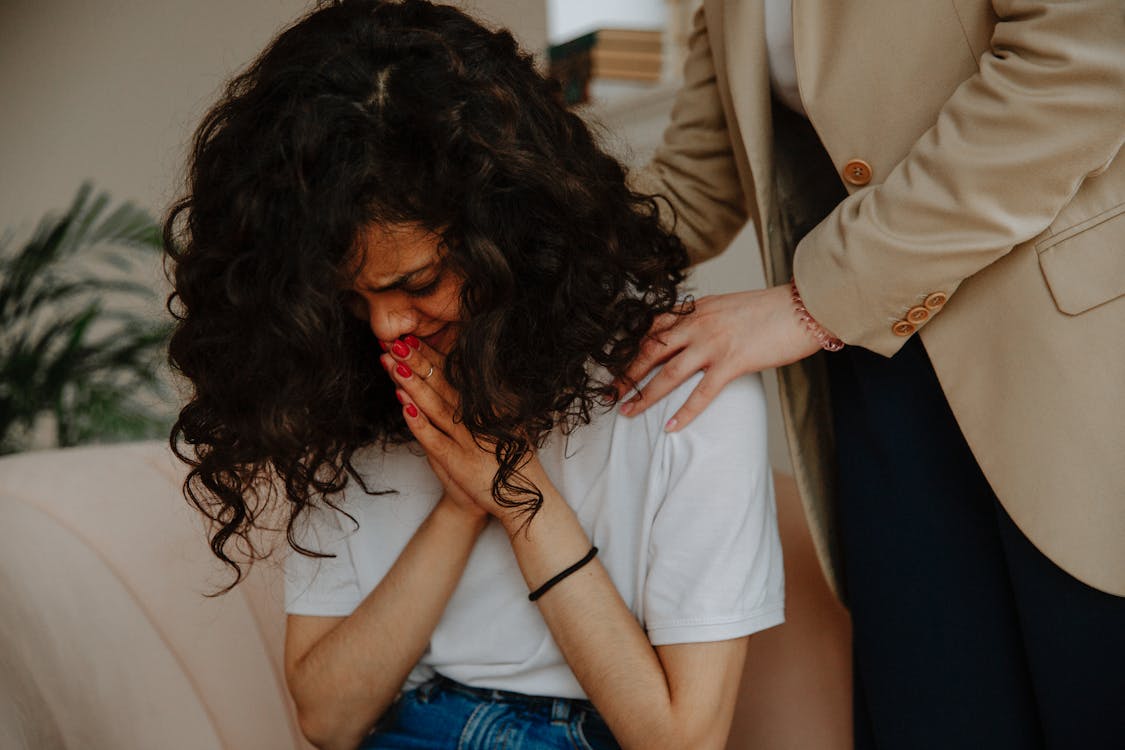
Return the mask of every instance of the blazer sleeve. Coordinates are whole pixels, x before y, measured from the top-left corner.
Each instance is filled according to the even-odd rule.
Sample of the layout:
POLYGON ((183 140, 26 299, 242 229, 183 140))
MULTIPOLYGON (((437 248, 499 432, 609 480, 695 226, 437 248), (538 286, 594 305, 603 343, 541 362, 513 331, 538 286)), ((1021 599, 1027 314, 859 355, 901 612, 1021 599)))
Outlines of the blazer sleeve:
POLYGON ((846 341, 890 357, 907 339, 891 332, 891 324, 931 291, 953 292, 962 281, 1046 229, 1087 178, 1106 168, 1125 142, 1125 3, 1120 0, 1072 0, 1066 3, 1037 0, 993 0, 997 23, 978 72, 964 82, 943 106, 936 121, 881 184, 856 191, 798 244, 793 270, 807 307, 816 320, 846 341))
POLYGON ((641 193, 662 196, 662 220, 684 243, 694 263, 713 257, 725 249, 747 220, 746 200, 739 180, 730 137, 719 91, 704 12, 701 7, 693 17, 682 86, 677 92, 669 124, 664 132, 662 144, 646 167, 630 175, 631 188, 641 193))

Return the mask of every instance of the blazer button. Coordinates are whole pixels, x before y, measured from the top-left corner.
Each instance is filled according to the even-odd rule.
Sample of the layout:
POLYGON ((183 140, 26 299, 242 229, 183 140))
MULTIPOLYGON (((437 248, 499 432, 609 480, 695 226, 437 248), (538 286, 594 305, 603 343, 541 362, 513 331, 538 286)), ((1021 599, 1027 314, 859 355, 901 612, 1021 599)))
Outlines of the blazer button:
POLYGON ((934 292, 926 297, 923 303, 925 307, 932 311, 935 311, 941 308, 947 302, 948 296, 943 292, 934 292))
POLYGON ((927 320, 930 316, 930 310, 923 306, 916 306, 909 310, 906 315, 906 320, 911 323, 915 324, 919 324, 927 320))
POLYGON ((915 332, 916 326, 909 322, 904 320, 900 320, 893 324, 892 331, 895 335, 902 337, 908 336, 915 332))
POLYGON ((847 162, 844 167, 842 173, 843 179, 849 184, 856 186, 862 186, 866 185, 871 181, 872 175, 872 171, 871 167, 867 162, 860 159, 854 159, 847 162))

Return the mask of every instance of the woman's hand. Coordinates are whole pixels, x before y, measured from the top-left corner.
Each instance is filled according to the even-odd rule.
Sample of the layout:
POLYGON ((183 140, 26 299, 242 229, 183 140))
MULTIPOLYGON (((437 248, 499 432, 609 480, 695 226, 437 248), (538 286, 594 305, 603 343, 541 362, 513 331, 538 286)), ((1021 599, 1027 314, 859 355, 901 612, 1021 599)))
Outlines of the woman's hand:
MULTIPOLYGON (((499 469, 495 455, 477 444, 471 433, 457 417, 460 399, 457 393, 444 377, 444 356, 411 335, 396 342, 386 342, 387 352, 380 359, 397 386, 396 394, 402 404, 407 425, 426 453, 431 466, 445 487, 448 498, 471 516, 488 514, 507 520, 513 514, 495 502, 491 491, 493 479, 499 469)), ((538 485, 546 479, 537 458, 533 456, 522 471, 538 485)))
POLYGON ((373 725, 393 703, 413 667, 419 662, 462 576, 479 537, 491 517, 465 488, 467 477, 455 478, 446 470, 449 463, 435 458, 449 440, 435 424, 451 430, 456 395, 440 374, 444 358, 414 337, 387 343, 390 352, 380 359, 397 384, 407 421, 428 452, 431 465, 444 485, 444 494, 414 533, 383 579, 348 617, 289 616, 287 627, 285 658, 286 678, 297 707, 299 723, 304 734, 319 747, 357 747, 373 725), (428 405, 435 422, 423 416, 415 402, 428 405))
POLYGON ((663 315, 655 321, 639 355, 616 385, 620 396, 628 392, 628 381, 639 382, 656 366, 663 363, 664 367, 637 395, 623 403, 620 411, 629 416, 638 415, 702 369, 704 376, 689 398, 665 426, 668 431, 680 430, 701 413, 727 384, 741 375, 792 363, 819 351, 819 345, 800 323, 795 315, 789 285, 780 285, 768 289, 703 297, 697 301, 694 312, 687 316, 663 315))

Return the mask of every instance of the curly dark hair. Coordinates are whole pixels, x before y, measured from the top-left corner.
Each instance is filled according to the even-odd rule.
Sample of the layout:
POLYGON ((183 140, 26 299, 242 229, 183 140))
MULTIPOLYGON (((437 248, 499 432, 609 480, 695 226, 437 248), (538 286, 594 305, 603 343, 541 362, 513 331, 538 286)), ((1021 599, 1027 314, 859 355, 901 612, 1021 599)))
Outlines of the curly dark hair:
POLYGON ((234 571, 234 587, 244 574, 229 545, 257 560, 250 534, 280 507, 290 546, 307 555, 294 536, 294 521, 317 500, 330 504, 351 479, 364 484, 351 462, 356 449, 376 442, 407 442, 410 437, 370 326, 349 314, 340 296, 363 228, 411 223, 440 234, 451 268, 462 277, 462 327, 446 361, 446 377, 461 396, 460 418, 482 445, 494 448, 500 468, 492 487, 496 502, 535 514, 543 497, 518 471, 553 427, 583 424, 612 392, 592 371, 591 362, 615 377, 624 373, 657 314, 685 311, 676 294, 688 261, 683 245, 660 224, 656 199, 630 191, 622 165, 601 150, 583 120, 562 105, 557 84, 545 79, 507 31, 491 31, 453 7, 417 0, 347 0, 323 4, 279 35, 247 69, 231 81, 194 136, 185 196, 172 206, 163 226, 174 291, 167 304, 178 322, 170 343, 170 362, 194 387, 170 434, 173 451, 191 466, 183 493, 212 523, 211 550, 234 571))

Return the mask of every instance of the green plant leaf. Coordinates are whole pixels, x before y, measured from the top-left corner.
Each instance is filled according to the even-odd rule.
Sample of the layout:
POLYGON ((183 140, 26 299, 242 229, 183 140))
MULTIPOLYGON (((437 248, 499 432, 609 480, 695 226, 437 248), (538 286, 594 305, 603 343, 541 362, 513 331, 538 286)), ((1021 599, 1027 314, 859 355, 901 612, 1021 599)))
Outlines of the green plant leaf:
POLYGON ((170 425, 170 415, 152 412, 147 403, 159 403, 164 387, 157 373, 172 325, 163 318, 149 318, 124 306, 129 299, 157 299, 160 292, 127 276, 151 263, 151 252, 162 250, 160 227, 146 211, 128 202, 111 209, 109 196, 84 183, 63 215, 49 214, 39 221, 30 238, 12 253, 13 232, 0 235, 0 453, 20 449, 22 437, 45 414, 54 415, 60 445, 96 440, 141 438, 170 425))

